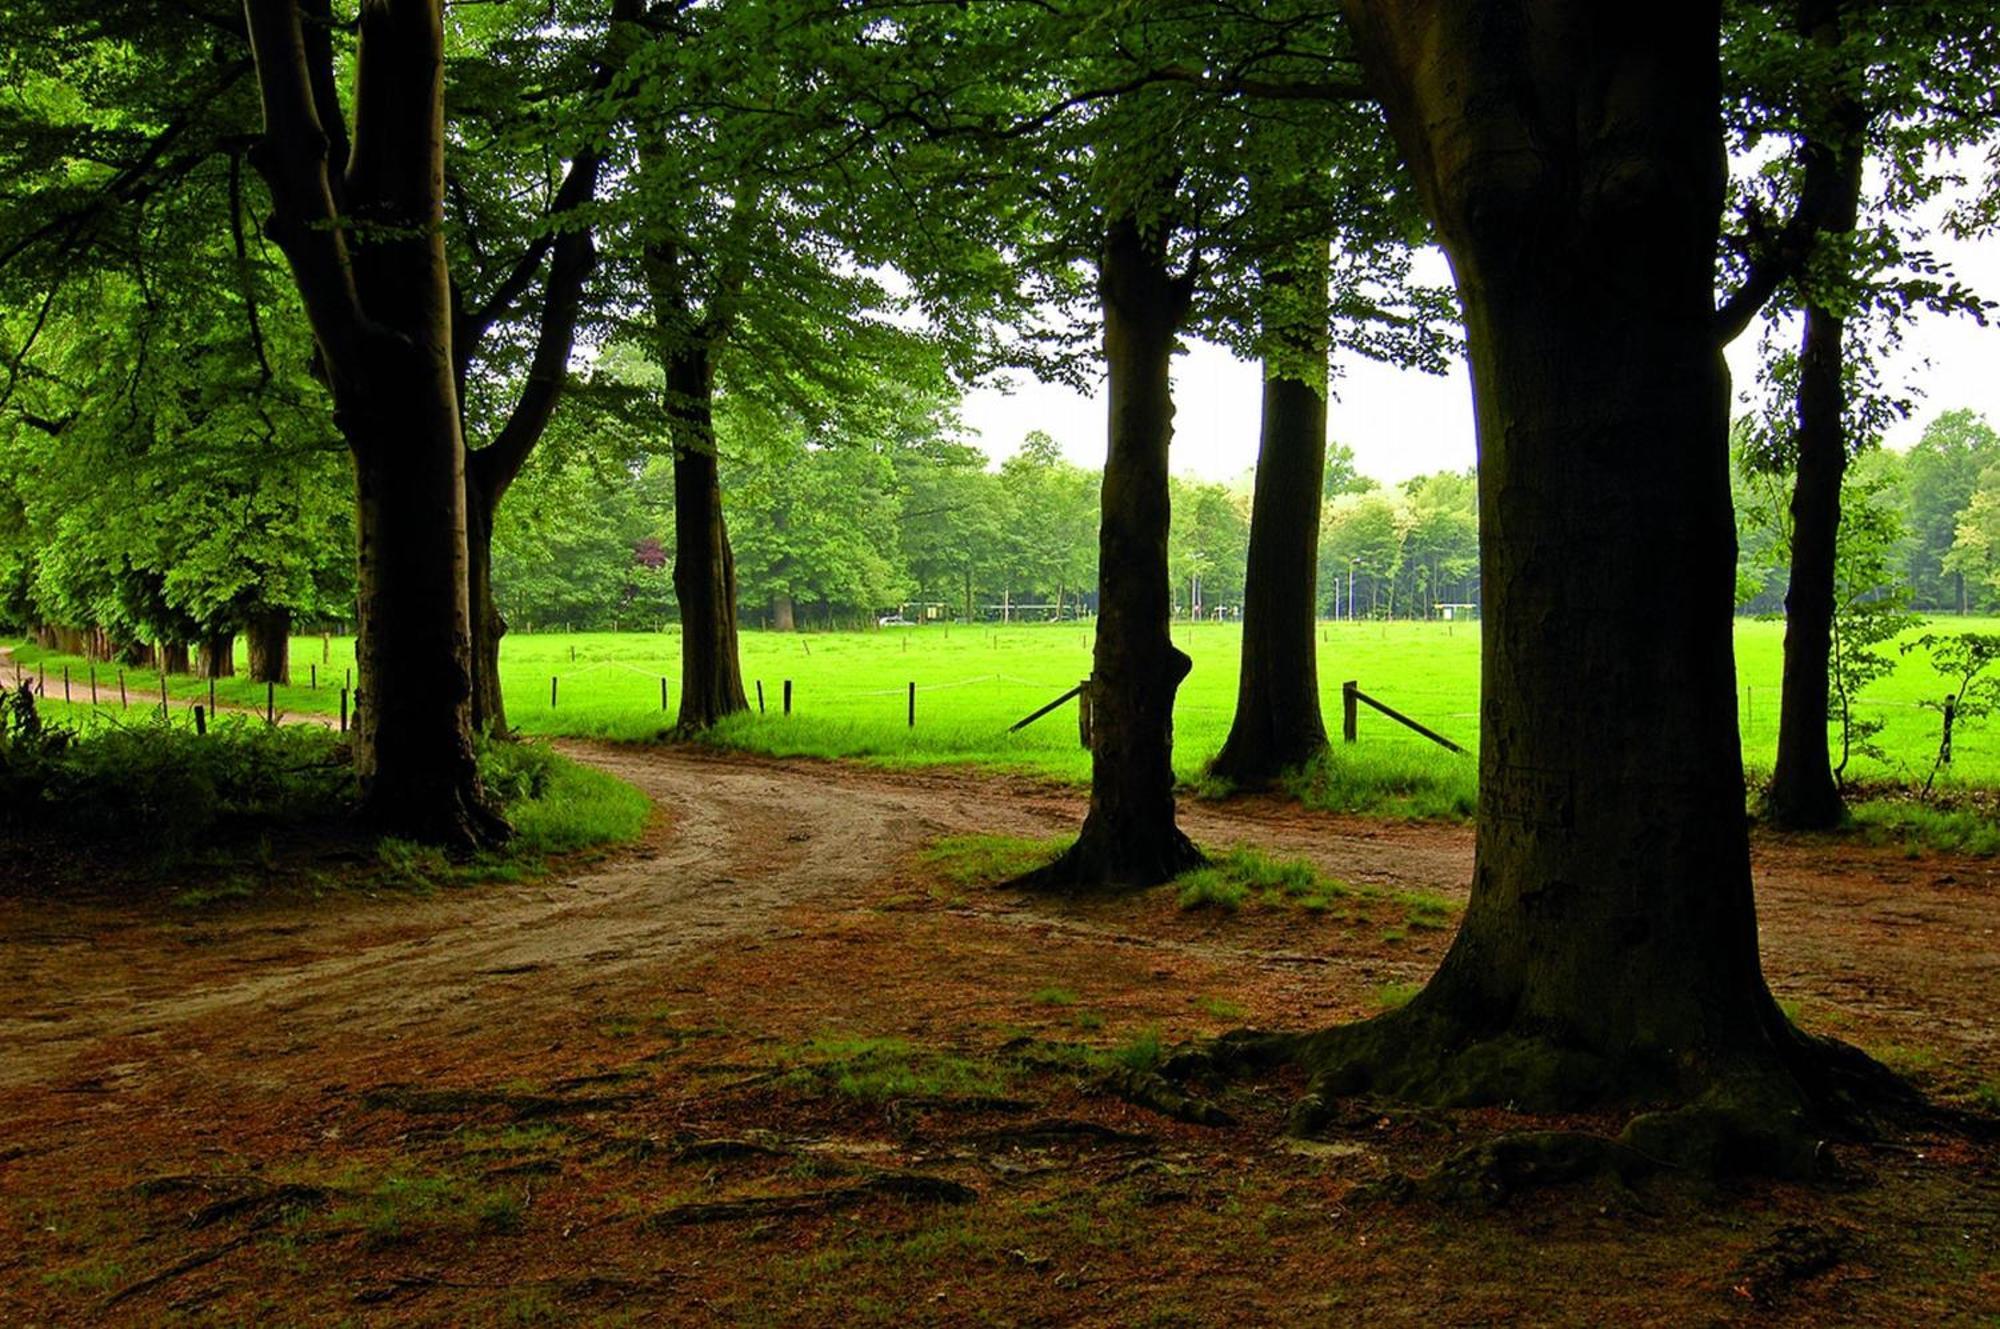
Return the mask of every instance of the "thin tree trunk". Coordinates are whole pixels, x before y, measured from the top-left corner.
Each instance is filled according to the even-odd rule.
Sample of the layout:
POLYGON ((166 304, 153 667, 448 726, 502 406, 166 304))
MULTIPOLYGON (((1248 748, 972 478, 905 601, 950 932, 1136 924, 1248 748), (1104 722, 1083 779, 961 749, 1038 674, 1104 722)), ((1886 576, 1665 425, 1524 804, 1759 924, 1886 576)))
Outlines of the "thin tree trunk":
POLYGON ((489 497, 486 486, 479 483, 469 470, 466 487, 468 608, 472 645, 471 721, 474 732, 503 738, 509 734, 500 674, 500 645, 509 627, 494 598, 491 576, 491 549, 497 497, 489 497))
POLYGON ((712 417, 713 359, 706 347, 695 346, 669 358, 667 391, 674 441, 675 550, 673 578, 682 619, 682 684, 678 723, 684 729, 702 729, 747 708, 739 660, 736 584, 721 495, 712 417))
POLYGON ((283 611, 272 611, 252 617, 247 624, 245 633, 248 650, 248 676, 254 682, 289 685, 289 645, 292 623, 290 614, 283 611))
MULTIPOLYGON (((1326 363, 1323 331, 1306 329, 1302 353, 1309 365, 1281 372, 1267 364, 1263 383, 1262 420, 1245 579, 1239 685, 1232 727, 1211 768, 1213 773, 1242 787, 1259 787, 1326 750, 1327 739, 1320 707, 1316 659, 1316 626, 1318 546, 1326 443, 1326 363)), ((1324 253, 1304 265, 1307 279, 1325 287, 1324 253)))
MULTIPOLYGON (((1829 667, 1836 602, 1836 568, 1841 489, 1848 462, 1846 431, 1842 317, 1822 301, 1809 301, 1806 310, 1797 394, 1796 473, 1791 505, 1793 529, 1778 743, 1773 776, 1765 800, 1765 814, 1773 824, 1790 829, 1827 829, 1839 824, 1845 812, 1828 751, 1829 667)), ((1847 126, 1848 140, 1838 145, 1812 139, 1805 146, 1800 209, 1819 217, 1822 233, 1850 233, 1856 225, 1864 161, 1859 112, 1846 96, 1835 95, 1835 119, 1847 126)), ((1800 19, 1805 36, 1837 44, 1839 0, 1803 0, 1800 19)))
POLYGON ((1487 622, 1482 640, 1480 806, 1471 897, 1460 933, 1431 983, 1402 1011, 1317 1036, 1308 1119, 1328 1095, 1364 1089, 1430 1101, 1563 1108, 1590 1102, 1690 1105, 1634 1119, 1626 1140, 1646 1155, 1692 1166, 1810 1171, 1818 1152, 1809 1116, 1825 1104, 1832 1057, 1789 1027, 1761 977, 1750 877, 1731 638, 1734 538, 1727 469, 1728 380, 1714 332, 1711 282, 1723 187, 1716 4, 1610 12, 1590 0, 1549 0, 1497 9, 1475 0, 1412 7, 1387 0, 1348 0, 1366 60, 1452 263, 1465 314, 1481 454, 1479 490, 1487 622))
POLYGON ((1073 892, 1152 887, 1203 861, 1201 854, 1175 824, 1172 713, 1175 694, 1192 661, 1172 644, 1168 548, 1169 523, 1168 452, 1172 429, 1170 369, 1176 334, 1188 306, 1191 284, 1169 272, 1164 234, 1144 232, 1135 217, 1115 219, 1108 230, 1100 272, 1108 403, 1108 450, 1101 491, 1099 623, 1095 638, 1092 698, 1092 791, 1089 811, 1075 845, 1058 861, 1022 880, 1025 885, 1073 892))

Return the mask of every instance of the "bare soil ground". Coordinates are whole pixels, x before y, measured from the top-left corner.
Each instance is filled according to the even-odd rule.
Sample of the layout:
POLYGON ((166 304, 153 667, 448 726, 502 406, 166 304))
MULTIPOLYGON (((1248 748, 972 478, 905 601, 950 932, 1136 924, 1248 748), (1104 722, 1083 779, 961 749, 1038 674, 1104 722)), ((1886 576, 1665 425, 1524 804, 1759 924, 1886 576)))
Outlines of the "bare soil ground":
MULTIPOLYGON (((1307 857, 1353 888, 1326 907, 1182 911, 1169 889, 1109 904, 1065 905, 957 881, 924 850, 953 833, 1057 834, 1078 824, 1079 795, 1027 780, 722 757, 686 749, 570 747, 648 791, 661 811, 640 847, 527 884, 477 886, 424 897, 296 893, 190 910, 120 889, 46 896, 0 886, 0 1323, 1486 1324, 2000 1324, 2000 1152, 1991 1136, 1944 1133, 1839 1148, 1846 1185, 1572 1187, 1477 1212, 1371 1198, 1366 1185, 1510 1124, 1506 1114, 1356 1110, 1322 1141, 1286 1141, 1279 1128, 1297 1083, 1285 1075, 1209 1089, 1235 1124, 1195 1125, 1131 1101, 1119 1057, 1245 1025, 1305 1028, 1370 1014, 1436 965, 1470 870, 1468 829, 1335 818, 1266 799, 1185 809, 1196 840, 1307 857)), ((1760 839, 1756 853, 1764 959, 1774 987, 1806 1026, 1860 1042, 1944 1096, 1974 1103, 2000 1085, 2000 867, 1821 842, 1760 839)))

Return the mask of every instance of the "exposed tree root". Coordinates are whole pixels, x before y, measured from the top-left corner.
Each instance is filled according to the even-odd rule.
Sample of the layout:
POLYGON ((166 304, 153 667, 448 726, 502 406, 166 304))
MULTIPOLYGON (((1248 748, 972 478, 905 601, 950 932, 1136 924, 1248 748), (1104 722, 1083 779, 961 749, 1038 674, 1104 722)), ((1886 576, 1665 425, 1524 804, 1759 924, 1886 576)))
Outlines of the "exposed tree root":
POLYGON ((402 1085, 384 1085, 364 1091, 360 1102, 369 1109, 391 1109, 415 1115, 466 1114, 497 1108, 510 1112, 519 1120, 581 1112, 606 1111, 630 1106, 642 1100, 641 1094, 559 1095, 476 1089, 426 1089, 402 1085))
POLYGON ((1840 1235, 1811 1225, 1789 1224, 1781 1227, 1740 1262, 1734 1290, 1762 1309, 1776 1305, 1793 1286, 1837 1266, 1846 1256, 1846 1243, 1840 1235))
POLYGON ((256 1233, 246 1232, 191 1256, 115 1291, 104 1299, 100 1308, 108 1309, 152 1290, 212 1263, 249 1242, 256 1233))
POLYGON ((1313 1137, 1353 1116, 1353 1099, 1446 1108, 1500 1105, 1527 1112, 1568 1112, 1624 1105, 1638 1110, 1615 1137, 1574 1131, 1523 1132, 1497 1136, 1460 1150, 1422 1181, 1393 1180, 1374 1192, 1491 1205, 1530 1187, 1606 1178, 1623 1185, 1663 1171, 1705 1178, 1749 1174, 1825 1180, 1835 1174, 1828 1138, 1872 1135, 1887 1120, 1923 1110, 1922 1100, 1904 1081, 1853 1047, 1800 1032, 1777 1019, 1762 1045, 1749 1039, 1726 1055, 1670 1061, 1616 1056, 1509 1029, 1480 1035, 1418 1002, 1378 1018, 1303 1036, 1241 1031, 1168 1057, 1161 1071, 1175 1080, 1242 1073, 1288 1063, 1308 1070, 1309 1086, 1291 1110, 1287 1133, 1313 1137))
POLYGON ((823 1213, 879 1196, 952 1204, 970 1203, 978 1198, 977 1190, 950 1179, 911 1173, 882 1173, 851 1185, 795 1195, 749 1197, 745 1199, 694 1203, 673 1206, 653 1214, 646 1220, 647 1226, 656 1229, 711 1222, 823 1213))
POLYGON ((1100 1082, 1106 1091, 1136 1106, 1143 1107, 1173 1119, 1201 1126, 1224 1127, 1236 1124, 1236 1118, 1212 1102, 1183 1093, 1175 1088, 1161 1074, 1122 1067, 1106 1072, 1100 1082))
POLYGON ((1053 1118, 988 1130, 957 1137, 953 1142, 982 1148, 1005 1147, 1043 1147, 1060 1143, 1079 1143, 1132 1146, 1151 1148, 1158 1142, 1148 1133, 1121 1130, 1094 1122, 1063 1118, 1053 1118))

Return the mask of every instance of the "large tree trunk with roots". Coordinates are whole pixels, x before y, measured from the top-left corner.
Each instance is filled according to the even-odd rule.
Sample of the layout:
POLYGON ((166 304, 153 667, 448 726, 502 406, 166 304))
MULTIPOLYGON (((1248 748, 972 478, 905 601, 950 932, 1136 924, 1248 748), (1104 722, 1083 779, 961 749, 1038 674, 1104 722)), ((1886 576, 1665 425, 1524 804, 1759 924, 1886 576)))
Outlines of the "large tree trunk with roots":
MULTIPOLYGON (((1830 760, 1827 733, 1841 491, 1849 457, 1845 428, 1844 319, 1824 299, 1807 301, 1797 391, 1796 472, 1790 507, 1793 526, 1778 747, 1764 811, 1770 822, 1789 829, 1827 829, 1839 824, 1845 812, 1830 760)), ((1821 233, 1848 234, 1856 225, 1864 171, 1863 113, 1846 93, 1834 93, 1833 120, 1846 134, 1839 144, 1811 138, 1805 145, 1799 211, 1816 217, 1821 233)), ((1828 45, 1838 44, 1840 0, 1803 0, 1801 18, 1804 36, 1828 45)))
POLYGON ((1776 1007, 1760 974, 1730 647, 1734 541, 1727 470, 1728 380, 1714 336, 1711 283, 1725 165, 1718 116, 1718 11, 1715 3, 1613 10, 1582 0, 1495 7, 1473 0, 1424 5, 1348 0, 1368 66, 1452 263, 1466 318, 1478 430, 1483 587, 1481 798, 1471 899, 1460 933, 1431 983, 1402 1011, 1314 1036, 1304 1048, 1315 1078, 1298 1120, 1309 1128, 1330 1095, 1367 1091, 1439 1104, 1506 1103, 1533 1110, 1674 1104, 1634 1119, 1625 1142, 1650 1159, 1807 1172, 1836 1083, 1873 1067, 1796 1032, 1776 1007))
MULTIPOLYGON (((1317 561, 1326 442, 1327 384, 1323 327, 1302 330, 1304 365, 1266 366, 1262 400, 1262 424, 1246 567, 1239 686, 1232 727, 1211 768, 1216 775, 1244 787, 1261 787, 1327 749, 1327 739, 1320 704, 1316 659, 1317 561)), ((1324 254, 1303 266, 1310 280, 1325 288, 1324 254)))
POLYGON ((668 407, 674 443, 675 551, 673 578, 682 620, 682 675, 678 725, 687 730, 703 729, 748 707, 740 671, 734 566, 724 518, 712 418, 713 358, 706 347, 697 345, 669 358, 667 377, 668 407))
POLYGON ((473 753, 464 471, 443 231, 443 29, 439 0, 377 0, 359 10, 352 140, 334 86, 330 7, 323 0, 250 0, 246 7, 263 104, 265 133, 252 158, 271 187, 274 211, 267 229, 291 263, 335 404, 335 417, 354 459, 357 502, 357 587, 360 720, 353 742, 364 817, 387 833, 466 849, 490 842, 508 830, 487 801, 473 753))
POLYGON ((1108 228, 1100 270, 1108 401, 1108 448, 1101 489, 1099 604, 1092 677, 1092 790, 1089 810, 1077 841, 1059 860, 1021 880, 1024 886, 1075 892, 1144 888, 1159 884, 1204 860, 1176 823, 1171 752, 1173 697, 1192 664, 1170 639, 1168 456, 1172 429, 1170 370, 1175 338, 1189 305, 1191 282, 1170 272, 1165 236, 1125 215, 1108 228))
POLYGON ((252 618, 246 625, 245 635, 248 651, 248 677, 255 682, 288 685, 290 681, 289 666, 289 647, 292 623, 290 614, 283 611, 270 611, 252 618))

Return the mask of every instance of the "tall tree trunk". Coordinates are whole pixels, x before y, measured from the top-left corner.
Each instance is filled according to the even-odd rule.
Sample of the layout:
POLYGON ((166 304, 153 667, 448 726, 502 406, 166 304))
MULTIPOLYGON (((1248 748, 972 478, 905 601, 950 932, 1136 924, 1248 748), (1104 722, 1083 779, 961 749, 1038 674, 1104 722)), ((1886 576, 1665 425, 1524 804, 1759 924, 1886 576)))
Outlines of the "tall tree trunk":
POLYGON ((289 685, 289 645, 292 623, 291 615, 284 611, 271 611, 253 617, 247 622, 245 635, 248 649, 248 675, 253 682, 289 685))
POLYGON ((786 593, 778 593, 773 595, 771 602, 772 630, 789 632, 796 630, 795 606, 792 596, 786 593))
POLYGON ((674 438, 675 557, 673 578, 682 620, 682 684, 678 723, 685 730, 703 729, 747 707, 739 660, 736 585, 721 496, 712 414, 714 381, 712 355, 705 346, 694 346, 670 357, 667 369, 668 411, 674 438))
POLYGON ((164 642, 161 646, 158 656, 158 663, 161 670, 168 674, 187 674, 191 671, 189 649, 185 642, 164 642))
POLYGON ((204 638, 198 645, 197 662, 197 671, 200 676, 208 678, 234 677, 236 673, 234 657, 234 635, 223 633, 204 638))
MULTIPOLYGON (((1829 758, 1828 725, 1833 621, 1836 613, 1836 557, 1842 483, 1848 463, 1842 317, 1823 300, 1807 301, 1797 394, 1796 473, 1791 505, 1793 529, 1778 743, 1773 775, 1765 800, 1765 814, 1774 824, 1791 829, 1827 829, 1839 824, 1845 811, 1829 758)), ((1856 227, 1864 164, 1861 112, 1844 93, 1835 93, 1832 111, 1847 136, 1841 143, 1810 140, 1805 144, 1800 210, 1818 218, 1822 234, 1847 234, 1856 227)), ((1840 0, 1803 0, 1800 17, 1804 36, 1827 45, 1838 45, 1840 0)))
POLYGON ((1817 1154, 1810 1114, 1825 1104, 1832 1058, 1787 1024, 1761 978, 1749 866, 1731 640, 1734 539, 1727 469, 1728 380, 1714 333, 1711 282, 1723 187, 1716 2, 1610 11, 1590 0, 1545 0, 1497 8, 1476 0, 1347 0, 1369 70, 1450 258, 1464 309, 1480 445, 1479 492, 1487 623, 1482 638, 1480 806, 1471 897, 1460 933, 1430 985, 1400 1012, 1318 1035, 1307 1055, 1317 1074, 1302 1113, 1310 1121, 1327 1095, 1362 1089, 1442 1103, 1512 1103, 1545 1110, 1594 1102, 1689 1105, 1635 1118, 1626 1138, 1647 1155, 1704 1167, 1743 1162, 1784 1171, 1809 1171, 1817 1154))
POLYGON ((491 576, 491 548, 497 496, 489 497, 487 487, 477 482, 469 468, 466 489, 468 606, 468 620, 472 641, 471 722, 474 732, 503 738, 509 733, 502 694, 499 661, 501 640, 509 628, 494 599, 491 576))
POLYGON ((1070 892, 1150 887, 1204 861, 1176 824, 1171 751, 1173 698, 1192 661, 1172 644, 1168 546, 1170 512, 1168 466, 1173 411, 1169 375, 1175 338, 1188 306, 1192 283, 1169 272, 1165 234, 1147 231, 1130 215, 1116 218, 1108 228, 1100 269, 1108 402, 1108 449, 1101 490, 1099 611, 1092 675, 1092 790, 1089 811, 1075 845, 1054 863, 1023 879, 1024 885, 1070 892))
MULTIPOLYGON (((493 596, 491 545, 495 519, 503 498, 548 427, 565 387, 586 285, 597 263, 593 228, 576 217, 592 203, 603 162, 603 145, 594 139, 578 148, 549 208, 548 222, 560 230, 533 245, 483 305, 454 309, 453 346, 455 384, 462 416, 466 382, 485 335, 507 314, 546 250, 548 257, 533 353, 519 394, 503 426, 486 446, 470 452, 465 460, 469 626, 472 638, 471 722, 475 733, 508 734, 499 670, 500 643, 508 628, 493 596)), ((593 78, 593 91, 605 92, 625 63, 635 37, 629 26, 643 15, 643 0, 612 0, 606 41, 593 78)))
MULTIPOLYGON (((1326 348, 1322 325, 1289 331, 1303 364, 1279 369, 1267 363, 1263 382, 1262 421, 1245 578, 1239 686, 1232 727, 1211 768, 1213 773, 1240 786, 1258 788, 1327 749, 1327 738, 1321 713, 1316 660, 1316 628, 1318 545, 1326 445, 1326 348)), ((1325 289, 1324 250, 1303 264, 1303 280, 1325 289)), ((1290 273, 1270 273, 1267 283, 1289 280, 1290 273)))
POLYGON ((472 747, 464 455, 455 381, 443 218, 443 19, 440 0, 375 0, 359 10, 351 139, 334 85, 330 6, 323 0, 247 0, 246 15, 257 66, 266 130, 252 157, 270 187, 275 211, 266 230, 287 255, 307 313, 356 473, 358 662, 362 715, 352 744, 364 818, 389 834, 467 848, 499 839, 508 829, 487 801, 472 747))

